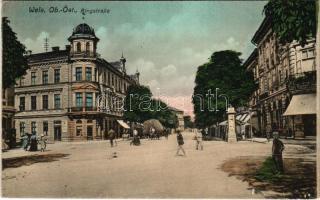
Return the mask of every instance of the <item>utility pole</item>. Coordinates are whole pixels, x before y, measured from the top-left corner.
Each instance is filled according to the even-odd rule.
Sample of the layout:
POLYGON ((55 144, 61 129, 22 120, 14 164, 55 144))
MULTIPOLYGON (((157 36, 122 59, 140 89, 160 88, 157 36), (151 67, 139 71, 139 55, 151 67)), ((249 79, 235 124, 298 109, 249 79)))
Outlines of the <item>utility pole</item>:
POLYGON ((49 40, 47 36, 44 40, 44 48, 45 52, 48 52, 49 45, 48 42, 49 40))

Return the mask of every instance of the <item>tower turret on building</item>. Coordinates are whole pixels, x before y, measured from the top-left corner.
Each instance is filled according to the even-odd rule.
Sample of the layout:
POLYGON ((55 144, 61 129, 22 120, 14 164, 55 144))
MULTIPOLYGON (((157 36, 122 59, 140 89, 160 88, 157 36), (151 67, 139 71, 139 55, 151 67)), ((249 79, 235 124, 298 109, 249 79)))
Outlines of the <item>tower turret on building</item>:
POLYGON ((71 57, 80 57, 78 56, 85 57, 95 57, 96 55, 97 44, 99 40, 99 39, 95 34, 94 29, 85 23, 82 23, 75 27, 72 34, 68 39, 70 43, 71 47, 70 51, 71 57))

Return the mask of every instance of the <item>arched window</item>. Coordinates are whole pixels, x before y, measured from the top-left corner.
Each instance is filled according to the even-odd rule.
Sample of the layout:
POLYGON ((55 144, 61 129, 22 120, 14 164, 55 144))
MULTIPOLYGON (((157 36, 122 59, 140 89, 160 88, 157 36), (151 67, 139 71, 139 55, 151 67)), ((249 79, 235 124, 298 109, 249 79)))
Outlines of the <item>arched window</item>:
POLYGON ((81 120, 77 120, 76 123, 78 124, 82 124, 82 121, 81 120))
POLYGON ((90 43, 88 41, 86 44, 86 51, 87 53, 90 52, 90 43))
POLYGON ((91 120, 87 120, 87 123, 93 123, 93 121, 91 120))
POLYGON ((79 42, 78 41, 76 45, 77 49, 77 52, 81 52, 81 43, 79 42))

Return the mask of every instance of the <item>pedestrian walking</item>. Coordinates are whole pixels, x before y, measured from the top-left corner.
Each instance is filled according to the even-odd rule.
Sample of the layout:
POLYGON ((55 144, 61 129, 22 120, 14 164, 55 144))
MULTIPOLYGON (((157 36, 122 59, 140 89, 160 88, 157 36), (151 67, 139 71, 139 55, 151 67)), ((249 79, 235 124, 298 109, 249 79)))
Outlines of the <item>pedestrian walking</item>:
POLYGON ((27 133, 25 134, 21 137, 22 143, 22 147, 26 152, 27 150, 28 145, 29 141, 29 138, 27 133))
POLYGON ((37 145, 38 145, 37 141, 37 137, 35 131, 30 138, 30 151, 37 151, 38 149, 37 145))
POLYGON ((131 142, 130 143, 131 146, 132 144, 137 146, 140 145, 140 139, 138 135, 138 131, 135 129, 134 128, 133 134, 133 138, 131 142))
POLYGON ((166 139, 167 140, 168 140, 169 130, 167 127, 164 131, 164 135, 166 139))
MULTIPOLYGON (((115 133, 115 131, 111 128, 108 133, 108 135, 111 147, 115 146, 114 145, 115 133)), ((115 143, 116 145, 116 142, 115 143)))
POLYGON ((43 153, 46 148, 47 140, 47 139, 45 135, 43 134, 41 134, 41 135, 38 142, 39 142, 40 146, 41 153, 42 151, 43 153))
POLYGON ((202 138, 203 136, 201 132, 197 131, 196 130, 194 137, 194 138, 196 141, 196 150, 203 150, 203 138, 202 138))
POLYGON ((176 157, 177 155, 178 157, 180 150, 182 151, 184 156, 186 155, 184 148, 183 150, 184 140, 180 130, 178 130, 177 133, 177 138, 178 148, 176 153, 176 157))
POLYGON ((278 133, 274 133, 273 138, 272 153, 272 157, 275 164, 276 168, 279 173, 284 173, 283 163, 282 154, 283 151, 285 147, 284 146, 283 142, 279 139, 279 135, 278 133))

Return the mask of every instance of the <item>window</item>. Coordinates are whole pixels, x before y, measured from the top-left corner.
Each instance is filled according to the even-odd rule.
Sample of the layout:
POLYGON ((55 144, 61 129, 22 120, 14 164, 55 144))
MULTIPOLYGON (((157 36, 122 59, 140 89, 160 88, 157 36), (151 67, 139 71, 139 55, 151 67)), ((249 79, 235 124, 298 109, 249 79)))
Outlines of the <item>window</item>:
POLYGON ((89 53, 90 49, 90 43, 88 41, 86 44, 86 52, 89 53))
POLYGON ((313 47, 312 49, 302 50, 302 59, 306 59, 313 58, 315 55, 313 47))
POLYGON ((60 81, 60 69, 54 69, 54 83, 59 83, 60 81))
POLYGON ((43 121, 43 132, 47 137, 48 133, 48 121, 43 121))
POLYGON ((23 136, 25 133, 25 122, 20 122, 20 136, 23 136))
POLYGON ((76 45, 77 49, 77 52, 81 52, 81 43, 79 41, 76 45))
POLYGON ((35 85, 36 83, 36 72, 31 72, 31 85, 35 85))
POLYGON ((31 110, 36 110, 37 109, 36 106, 37 108, 37 103, 36 100, 37 102, 36 96, 31 96, 31 110))
POLYGON ((54 108, 56 109, 60 109, 61 107, 61 105, 60 94, 54 94, 54 108))
POLYGON ((32 134, 36 134, 36 122, 31 122, 31 132, 32 134))
POLYGON ((111 81, 110 76, 110 72, 108 72, 108 84, 110 87, 110 79, 111 81))
POLYGON ((81 136, 82 134, 82 124, 81 126, 82 122, 81 120, 77 120, 76 123, 77 124, 76 129, 76 136, 81 136))
POLYGON ((76 129, 76 136, 82 136, 82 126, 77 126, 76 129))
POLYGON ((48 84, 48 71, 43 71, 42 74, 42 83, 44 84, 48 84))
POLYGON ((93 98, 92 100, 93 94, 94 93, 86 93, 86 107, 92 107, 93 105, 93 100, 92 102, 93 98))
POLYGON ((25 97, 20 97, 20 101, 19 108, 20 111, 24 111, 25 109, 25 97))
POLYGON ((82 93, 76 93, 76 107, 82 107, 83 105, 82 97, 82 93))
POLYGON ((314 49, 309 49, 307 55, 308 53, 308 58, 311 58, 315 56, 314 53, 314 49))
POLYGON ((20 86, 24 86, 25 84, 25 79, 26 78, 22 77, 20 79, 20 86))
POLYGON ((82 79, 82 68, 81 67, 77 67, 76 70, 76 81, 81 81, 82 79))
POLYGON ((43 105, 42 103, 43 106, 43 109, 46 110, 48 109, 48 95, 43 95, 42 98, 43 102, 42 100, 43 105))
POLYGON ((91 81, 92 77, 92 68, 90 67, 86 67, 86 79, 87 81, 91 81))

